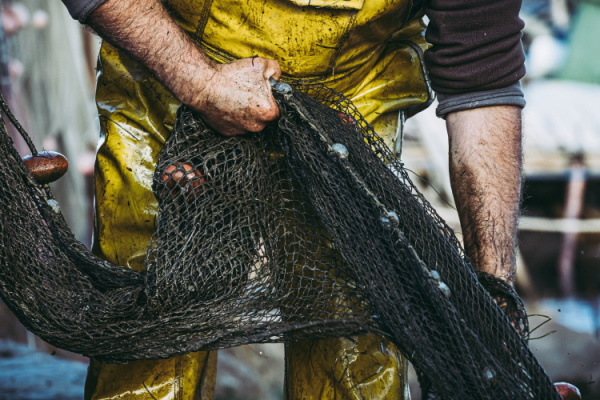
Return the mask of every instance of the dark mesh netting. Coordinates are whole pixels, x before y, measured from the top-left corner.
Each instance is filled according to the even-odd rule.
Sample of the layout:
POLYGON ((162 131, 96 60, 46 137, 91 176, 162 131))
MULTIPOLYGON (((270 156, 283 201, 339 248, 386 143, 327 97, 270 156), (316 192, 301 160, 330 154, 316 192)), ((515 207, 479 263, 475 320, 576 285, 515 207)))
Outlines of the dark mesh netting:
MULTIPOLYGON (((145 272, 137 272, 107 263, 90 254, 70 233, 49 190, 35 183, 3 130, 0 140, 0 208, 0 295, 28 328, 52 344, 108 362, 167 357, 192 351, 222 348, 252 342, 295 341, 370 332, 388 336, 414 364, 431 399, 561 399, 516 330, 478 280, 453 233, 411 183, 404 168, 346 98, 320 85, 300 85, 297 91, 278 83, 276 94, 282 117, 262 133, 228 138, 213 133, 193 111, 180 107, 175 128, 160 156, 152 186, 159 203, 158 227, 148 250, 145 272)), ((510 289, 481 276, 501 303, 511 298, 510 289)), ((522 333, 527 330, 517 304, 513 322, 522 333)))

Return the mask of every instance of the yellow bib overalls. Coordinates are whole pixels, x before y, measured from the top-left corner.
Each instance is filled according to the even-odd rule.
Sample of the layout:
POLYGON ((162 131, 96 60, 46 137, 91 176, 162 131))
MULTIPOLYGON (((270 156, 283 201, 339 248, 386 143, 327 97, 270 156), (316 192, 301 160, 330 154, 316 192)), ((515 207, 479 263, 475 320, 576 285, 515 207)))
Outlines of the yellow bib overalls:
MULTIPOLYGON (((282 80, 305 78, 322 81, 351 98, 365 118, 372 123, 390 146, 396 145, 403 108, 419 106, 429 100, 430 95, 420 56, 426 47, 421 18, 411 18, 411 0, 170 0, 166 2, 171 14, 209 56, 220 62, 256 56, 279 60, 283 73, 282 80)), ((151 189, 152 177, 158 154, 170 133, 179 103, 147 70, 107 43, 103 43, 99 59, 97 97, 102 133, 96 163, 94 252, 113 263, 137 269, 142 269, 147 246, 154 229, 157 203, 151 189)), ((286 346, 286 395, 288 400, 313 399, 405 399, 406 362, 391 343, 373 335, 294 343, 286 346)), ((164 360, 137 361, 122 365, 109 365, 92 361, 86 383, 86 399, 211 399, 215 383, 216 352, 199 352, 164 360)))

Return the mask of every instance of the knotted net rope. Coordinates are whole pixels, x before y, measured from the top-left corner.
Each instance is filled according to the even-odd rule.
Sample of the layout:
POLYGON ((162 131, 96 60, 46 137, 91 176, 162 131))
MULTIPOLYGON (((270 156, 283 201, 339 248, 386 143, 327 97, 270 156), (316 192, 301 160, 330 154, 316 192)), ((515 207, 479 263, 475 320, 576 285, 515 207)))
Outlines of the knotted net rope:
MULTIPOLYGON (((214 133, 197 114, 184 106, 178 110, 177 122, 156 166, 153 187, 159 206, 156 229, 147 253, 145 272, 138 272, 108 263, 91 254, 70 232, 49 189, 36 183, 14 149, 3 125, 0 139, 0 295, 26 326, 51 344, 107 362, 170 357, 192 351, 215 349, 249 343, 306 340, 371 332, 389 337, 416 367, 431 399, 560 399, 551 382, 507 317, 479 282, 452 230, 448 227, 410 181, 406 171, 347 98, 319 84, 299 84, 296 89, 278 83, 275 94, 282 118, 259 134, 225 138, 214 133)), ((513 322, 522 333, 527 330, 523 320, 515 317, 513 322)))

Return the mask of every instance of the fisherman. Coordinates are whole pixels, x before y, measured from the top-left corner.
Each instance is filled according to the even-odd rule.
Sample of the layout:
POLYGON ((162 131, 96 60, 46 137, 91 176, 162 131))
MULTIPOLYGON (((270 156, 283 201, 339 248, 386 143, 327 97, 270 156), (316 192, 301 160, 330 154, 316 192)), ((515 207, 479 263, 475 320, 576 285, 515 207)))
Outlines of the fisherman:
MULTIPOLYGON (((74 18, 92 27, 104 40, 98 62, 97 100, 102 134, 96 162, 94 253, 111 262, 141 270, 153 230, 158 205, 150 187, 157 157, 175 121, 175 113, 181 102, 198 110, 209 125, 225 136, 260 131, 279 116, 268 79, 289 81, 309 77, 347 95, 392 148, 398 147, 405 118, 431 102, 430 83, 439 98, 438 115, 446 119, 450 146, 450 167, 453 191, 460 216, 466 251, 475 267, 512 283, 514 273, 517 217, 521 182, 521 108, 525 105, 518 81, 524 74, 524 58, 520 41, 523 24, 518 17, 521 0, 490 2, 486 0, 198 0, 63 0, 74 18), (430 20, 426 36, 423 12, 430 20)), ((391 343, 374 335, 359 336, 286 344, 286 396, 287 400, 313 399, 407 399, 405 359, 391 343)), ((116 366, 92 361, 86 383, 86 399, 212 399, 215 384, 216 352, 199 352, 163 360, 144 360, 116 366)))

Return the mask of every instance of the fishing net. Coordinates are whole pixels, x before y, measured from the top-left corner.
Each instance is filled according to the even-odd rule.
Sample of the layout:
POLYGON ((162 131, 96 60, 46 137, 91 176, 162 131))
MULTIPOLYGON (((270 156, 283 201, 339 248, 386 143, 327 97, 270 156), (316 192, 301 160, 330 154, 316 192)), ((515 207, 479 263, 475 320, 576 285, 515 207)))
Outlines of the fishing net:
POLYGON ((192 351, 222 348, 246 343, 306 340, 370 332, 389 337, 417 368, 428 398, 455 399, 561 399, 517 331, 527 332, 521 307, 510 288, 490 276, 480 276, 500 304, 508 309, 512 324, 478 280, 454 234, 412 184, 404 168, 346 98, 319 84, 298 84, 296 88, 277 83, 275 92, 282 118, 262 132, 233 138, 216 135, 191 109, 180 107, 173 132, 160 154, 152 186, 160 207, 155 232, 148 250, 145 271, 138 272, 110 264, 93 255, 71 235, 48 188, 37 184, 14 150, 4 128, 0 137, 0 295, 28 328, 52 344, 108 362, 167 357, 192 351))

